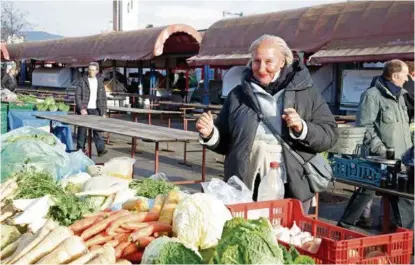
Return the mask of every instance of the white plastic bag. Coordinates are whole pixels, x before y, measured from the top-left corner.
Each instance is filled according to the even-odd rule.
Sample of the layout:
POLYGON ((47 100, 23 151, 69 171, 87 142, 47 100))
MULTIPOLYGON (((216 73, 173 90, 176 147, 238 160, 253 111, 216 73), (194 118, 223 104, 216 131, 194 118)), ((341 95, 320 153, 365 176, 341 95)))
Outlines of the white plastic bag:
POLYGON ((201 184, 204 192, 205 193, 215 196, 216 198, 220 200, 226 205, 242 203, 252 202, 252 193, 242 181, 236 176, 232 176, 227 183, 219 179, 214 178, 209 182, 205 182, 201 184))
POLYGON ((133 175, 133 166, 136 160, 132 158, 126 157, 117 157, 111 159, 106 163, 105 163, 103 168, 102 171, 103 175, 105 175, 124 179, 128 179, 131 180, 133 175))

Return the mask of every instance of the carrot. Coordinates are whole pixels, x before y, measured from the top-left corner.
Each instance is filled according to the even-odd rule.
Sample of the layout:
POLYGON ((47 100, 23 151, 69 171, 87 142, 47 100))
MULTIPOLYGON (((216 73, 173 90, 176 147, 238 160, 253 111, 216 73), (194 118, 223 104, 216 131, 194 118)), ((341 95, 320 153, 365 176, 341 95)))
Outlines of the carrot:
POLYGON ((119 241, 117 240, 111 240, 107 242, 102 246, 106 247, 104 246, 111 246, 115 248, 119 243, 119 241))
POLYGON ((130 245, 131 242, 125 241, 127 242, 122 242, 118 244, 116 248, 115 247, 116 257, 117 259, 121 257, 124 250, 128 245, 130 245))
POLYGON ((97 219, 98 219, 102 216, 98 215, 96 216, 89 217, 81 220, 76 221, 76 222, 69 226, 70 229, 75 232, 86 229, 93 225, 97 219))
POLYGON ((136 252, 132 254, 128 255, 124 257, 123 258, 132 262, 136 264, 140 263, 143 255, 143 252, 141 251, 137 251, 139 252, 136 252))
POLYGON ((123 234, 118 234, 114 236, 114 240, 118 240, 120 242, 128 241, 129 237, 131 233, 121 233, 123 234))
POLYGON ((134 242, 143 237, 147 237, 151 235, 156 232, 171 232, 172 230, 172 226, 168 224, 162 223, 158 222, 160 223, 150 225, 147 227, 134 231, 130 236, 130 240, 134 242))
POLYGON ((122 216, 120 217, 116 220, 112 221, 111 225, 107 228, 107 234, 112 235, 116 234, 115 231, 119 226, 125 223, 130 222, 140 222, 153 221, 157 221, 159 217, 159 215, 157 214, 145 212, 139 212, 141 213, 137 213, 131 214, 127 216, 122 216))
POLYGON ((157 221, 153 221, 149 222, 129 222, 121 225, 122 228, 131 230, 135 230, 143 228, 155 223, 159 222, 157 221))
POLYGON ((155 238, 156 237, 150 236, 148 237, 144 237, 138 238, 138 239, 135 243, 138 248, 144 248, 148 246, 155 238))
POLYGON ((87 229, 82 233, 81 238, 85 240, 101 232, 106 229, 109 224, 113 221, 122 216, 129 215, 128 211, 122 210, 117 213, 112 215, 105 219, 95 224, 91 227, 87 229))
POLYGON ((112 239, 114 237, 112 236, 106 236, 105 233, 101 233, 91 238, 87 241, 86 240, 86 244, 88 247, 94 245, 102 244, 112 239))
POLYGON ((94 245, 89 247, 89 251, 95 251, 102 248, 102 246, 100 245, 94 245))
POLYGON ((133 229, 127 229, 119 227, 119 229, 118 227, 115 231, 115 233, 119 234, 117 233, 131 233, 133 229))
POLYGON ((138 251, 138 247, 133 243, 131 243, 125 248, 124 249, 122 253, 122 256, 120 257, 123 257, 127 255, 131 254, 138 251))

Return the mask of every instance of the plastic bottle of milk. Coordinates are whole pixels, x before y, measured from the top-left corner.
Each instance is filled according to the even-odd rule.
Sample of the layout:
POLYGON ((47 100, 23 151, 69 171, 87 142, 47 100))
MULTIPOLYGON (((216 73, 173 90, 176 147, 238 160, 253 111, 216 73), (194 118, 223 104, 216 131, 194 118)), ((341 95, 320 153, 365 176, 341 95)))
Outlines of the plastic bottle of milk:
POLYGON ((257 201, 278 200, 284 198, 285 189, 284 184, 281 177, 281 170, 279 162, 270 162, 270 169, 266 175, 262 179, 259 185, 258 190, 258 194, 257 201))

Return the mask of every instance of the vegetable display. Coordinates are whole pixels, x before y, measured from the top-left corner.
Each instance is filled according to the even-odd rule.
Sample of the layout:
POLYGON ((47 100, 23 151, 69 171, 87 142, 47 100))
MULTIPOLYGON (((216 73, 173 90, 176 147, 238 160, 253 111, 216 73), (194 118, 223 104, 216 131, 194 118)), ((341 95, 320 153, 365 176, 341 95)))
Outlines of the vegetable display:
MULTIPOLYGON (((70 107, 62 102, 56 103, 53 97, 48 97, 41 103, 37 103, 36 105, 36 109, 39 111, 48 111, 55 112, 59 110, 59 111, 68 112, 70 109, 70 107)), ((35 103, 38 101, 34 102, 35 103)))

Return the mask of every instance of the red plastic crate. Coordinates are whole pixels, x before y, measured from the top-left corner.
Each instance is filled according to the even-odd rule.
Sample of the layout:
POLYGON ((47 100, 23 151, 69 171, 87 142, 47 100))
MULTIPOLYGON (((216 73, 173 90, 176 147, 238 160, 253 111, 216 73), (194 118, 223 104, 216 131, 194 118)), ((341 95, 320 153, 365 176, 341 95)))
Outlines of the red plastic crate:
MULTIPOLYGON (((234 217, 242 217, 246 219, 251 219, 258 218, 259 210, 261 215, 268 218, 273 225, 281 225, 287 227, 291 227, 294 221, 304 231, 309 231, 314 237, 323 238, 318 252, 314 254, 300 248, 297 248, 301 254, 307 255, 313 258, 317 264, 410 264, 410 258, 413 246, 413 231, 401 228, 398 228, 395 233, 389 234, 370 236, 349 230, 304 216, 302 210, 300 201, 293 199, 283 199, 285 200, 269 201, 229 205, 227 206, 234 217), (366 255, 374 250, 380 250, 385 255, 372 258, 366 258, 366 255)), ((278 243, 287 246, 283 241, 278 243)))

